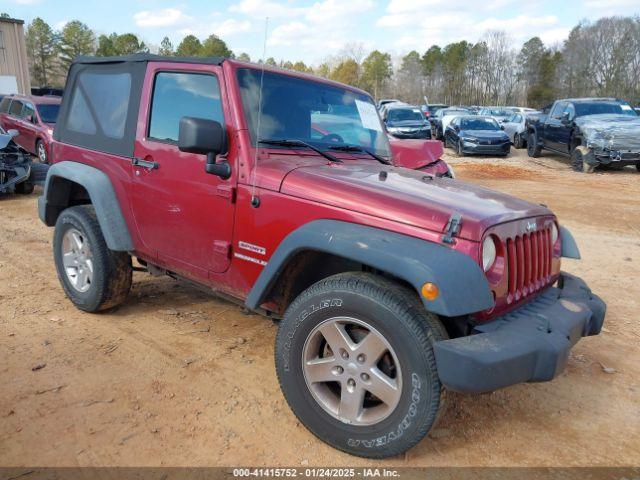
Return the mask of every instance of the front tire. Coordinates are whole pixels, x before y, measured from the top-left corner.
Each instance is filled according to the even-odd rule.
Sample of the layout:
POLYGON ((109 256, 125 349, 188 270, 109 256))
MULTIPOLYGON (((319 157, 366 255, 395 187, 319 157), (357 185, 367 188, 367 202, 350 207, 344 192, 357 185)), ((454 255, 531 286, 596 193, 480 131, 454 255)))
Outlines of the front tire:
POLYGON ((65 209, 58 218, 55 226, 53 246, 54 258, 58 277, 68 298, 81 310, 88 312, 96 312, 117 306, 125 300, 130 290, 132 281, 132 272, 131 257, 125 252, 118 252, 108 249, 100 228, 93 205, 81 205, 65 209))
POLYGON ((519 149, 523 148, 524 146, 524 140, 521 133, 516 133, 514 137, 514 148, 519 149))
POLYGON ((275 351, 276 370, 283 394, 295 415, 316 436, 334 447, 354 455, 370 458, 383 458, 397 455, 411 448, 423 438, 434 424, 442 404, 443 389, 438 378, 433 347, 435 342, 446 338, 446 333, 436 316, 428 313, 413 292, 393 282, 371 274, 358 272, 335 275, 313 285, 303 292, 288 308, 278 330, 275 351))
POLYGON ((27 180, 16 185, 15 187, 15 191, 17 194, 28 195, 32 193, 33 193, 35 187, 34 184, 27 180))
POLYGON ((538 143, 538 138, 536 132, 530 132, 528 136, 527 143, 527 152, 529 157, 536 158, 540 156, 542 150, 538 143))
POLYGON ((588 160, 591 153, 587 147, 583 146, 576 146, 571 153, 571 161, 572 167, 576 172, 592 173, 595 169, 595 165, 592 165, 588 160))

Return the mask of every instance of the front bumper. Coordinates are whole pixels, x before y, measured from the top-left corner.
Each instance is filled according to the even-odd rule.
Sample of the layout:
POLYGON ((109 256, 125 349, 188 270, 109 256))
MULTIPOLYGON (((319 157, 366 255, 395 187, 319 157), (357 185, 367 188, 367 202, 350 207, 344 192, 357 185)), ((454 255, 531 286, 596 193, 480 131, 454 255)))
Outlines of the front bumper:
POLYGON ((506 154, 510 152, 511 141, 502 144, 486 145, 476 144, 468 142, 463 142, 462 148, 462 152, 466 154, 498 155, 502 154, 506 154))
POLYGON ((487 392, 519 383, 549 381, 563 371, 566 365, 571 347, 582 337, 600 334, 606 310, 606 304, 590 291, 585 282, 579 278, 562 272, 557 286, 548 288, 535 299, 519 308, 488 323, 476 327, 473 335, 437 342, 434 347, 439 377, 444 386, 457 392, 476 393, 487 392))
POLYGON ((394 132, 388 132, 394 137, 400 139, 431 139, 431 130, 427 129, 425 130, 421 130, 409 132, 396 131, 394 132))

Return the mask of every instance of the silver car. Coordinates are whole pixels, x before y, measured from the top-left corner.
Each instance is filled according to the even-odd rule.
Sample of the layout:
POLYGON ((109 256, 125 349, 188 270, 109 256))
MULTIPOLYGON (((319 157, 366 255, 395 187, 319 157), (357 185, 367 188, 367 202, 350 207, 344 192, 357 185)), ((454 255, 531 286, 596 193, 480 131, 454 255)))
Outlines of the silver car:
POLYGON ((523 113, 516 112, 501 122, 504 131, 508 134, 511 141, 515 148, 518 149, 526 147, 527 136, 526 129, 526 120, 528 114, 539 113, 533 109, 531 112, 523 113))

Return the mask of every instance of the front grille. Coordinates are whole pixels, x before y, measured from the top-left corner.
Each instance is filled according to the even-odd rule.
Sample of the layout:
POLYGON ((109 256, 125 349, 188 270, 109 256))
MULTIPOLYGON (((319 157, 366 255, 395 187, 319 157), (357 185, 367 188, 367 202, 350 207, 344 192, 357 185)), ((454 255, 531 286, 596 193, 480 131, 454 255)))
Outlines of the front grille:
POLYGON ((506 270, 508 277, 508 304, 525 296, 535 292, 548 284, 551 276, 552 262, 551 228, 546 228, 542 230, 515 236, 506 240, 506 270))

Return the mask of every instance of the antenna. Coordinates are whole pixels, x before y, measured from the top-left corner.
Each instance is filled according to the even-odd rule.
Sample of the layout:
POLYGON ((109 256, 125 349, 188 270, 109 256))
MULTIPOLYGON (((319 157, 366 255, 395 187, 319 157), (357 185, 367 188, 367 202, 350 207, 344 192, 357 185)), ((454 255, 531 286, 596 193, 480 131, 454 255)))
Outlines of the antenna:
POLYGON ((252 176, 251 183, 252 187, 251 196, 251 203, 252 207, 257 208, 260 204, 260 200, 256 193, 256 176, 258 164, 258 154, 260 142, 262 108, 263 83, 267 40, 268 24, 269 18, 265 16, 265 23, 262 62, 259 93, 258 112, 256 131, 256 142, 254 160, 252 168, 252 176))

